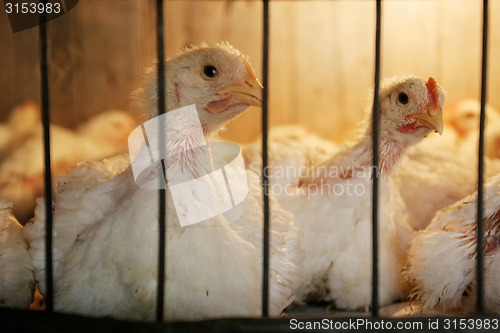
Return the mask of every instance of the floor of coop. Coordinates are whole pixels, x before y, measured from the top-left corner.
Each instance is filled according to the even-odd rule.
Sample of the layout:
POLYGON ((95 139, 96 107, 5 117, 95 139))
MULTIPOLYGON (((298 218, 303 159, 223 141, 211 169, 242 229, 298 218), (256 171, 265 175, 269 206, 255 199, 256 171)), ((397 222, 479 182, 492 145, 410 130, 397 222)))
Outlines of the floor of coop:
MULTIPOLYGON (((284 313, 284 317, 302 318, 300 317, 309 318, 347 317, 351 318, 356 317, 371 317, 371 312, 333 310, 327 305, 314 305, 308 304, 303 306, 297 306, 290 308, 284 313)), ((443 313, 432 310, 423 310, 421 305, 417 302, 404 301, 386 306, 379 309, 379 317, 397 318, 441 315, 444 316, 460 316, 465 314, 459 311, 443 313)))
MULTIPOLYGON (((351 318, 360 317, 371 317, 371 312, 333 310, 327 303, 323 304, 309 304, 300 306, 296 305, 289 306, 282 315, 283 318, 308 318, 315 319, 335 317, 347 317, 351 318)), ((421 306, 418 302, 413 302, 405 301, 386 306, 379 309, 379 317, 397 318, 427 316, 444 315, 463 315, 463 313, 458 311, 456 312, 443 314, 436 311, 423 310, 421 306)), ((35 294, 34 299, 30 307, 31 311, 44 311, 43 297, 39 292, 37 287, 35 294)))

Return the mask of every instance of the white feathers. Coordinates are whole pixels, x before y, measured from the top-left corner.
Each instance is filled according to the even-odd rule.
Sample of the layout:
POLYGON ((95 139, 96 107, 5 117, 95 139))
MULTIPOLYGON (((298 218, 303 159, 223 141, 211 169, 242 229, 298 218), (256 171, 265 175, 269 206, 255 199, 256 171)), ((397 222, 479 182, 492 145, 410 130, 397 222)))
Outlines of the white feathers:
MULTIPOLYGON (((76 188, 78 178, 67 177, 61 191, 56 195, 55 232, 54 247, 56 299, 56 310, 96 316, 109 315, 120 318, 153 320, 157 273, 157 191, 140 189, 134 184, 129 167, 124 172, 105 182, 76 188)), ((189 319, 219 316, 260 316, 262 238, 262 197, 254 175, 249 173, 249 195, 244 202, 225 214, 192 226, 180 228, 170 195, 167 202, 168 239, 167 244, 166 319, 189 319)), ((301 262, 300 235, 293 225, 293 217, 271 202, 272 225, 271 230, 271 314, 278 315, 292 295, 293 286, 301 271, 301 266, 294 263, 301 262)), ((25 233, 30 241, 32 255, 41 292, 44 293, 43 234, 43 211, 41 201, 37 208, 34 223, 27 224, 25 233)), ((78 168, 90 168, 86 163, 78 168)), ((91 169, 98 167, 95 162, 91 169)))
POLYGON ((35 282, 33 274, 33 269, 28 252, 28 245, 22 234, 22 227, 12 215, 12 204, 0 198, 0 307, 28 309, 33 297, 35 282))
MULTIPOLYGON (((409 280, 415 283, 415 288, 413 295, 423 303, 424 309, 431 309, 435 307, 445 310, 454 310, 464 307, 463 311, 473 311, 476 267, 476 247, 477 241, 476 232, 477 192, 467 197, 440 211, 425 230, 418 232, 412 241, 409 253, 409 265, 405 272, 409 280)), ((484 214, 485 282, 485 302, 488 306, 487 310, 499 313, 500 289, 498 278, 495 274, 499 269, 500 263, 498 259, 500 198, 500 176, 492 178, 485 186, 484 205, 485 209, 484 214)))
MULTIPOLYGON (((307 168, 312 165, 316 165, 322 162, 339 150, 338 145, 331 141, 322 138, 312 133, 304 127, 297 125, 282 125, 271 129, 269 133, 268 153, 269 157, 268 175, 272 185, 277 192, 279 187, 283 188, 297 185, 301 177, 307 172, 307 168)), ((247 168, 257 173, 261 173, 262 165, 261 159, 262 143, 260 139, 255 142, 244 146, 243 153, 246 163, 247 168)))
POLYGON ((424 141, 420 144, 410 148, 407 153, 396 167, 393 174, 391 175, 405 202, 412 225, 416 230, 423 229, 430 223, 436 212, 445 207, 470 194, 476 189, 477 177, 471 177, 477 172, 474 165, 467 163, 458 156, 442 149, 434 149, 424 141))

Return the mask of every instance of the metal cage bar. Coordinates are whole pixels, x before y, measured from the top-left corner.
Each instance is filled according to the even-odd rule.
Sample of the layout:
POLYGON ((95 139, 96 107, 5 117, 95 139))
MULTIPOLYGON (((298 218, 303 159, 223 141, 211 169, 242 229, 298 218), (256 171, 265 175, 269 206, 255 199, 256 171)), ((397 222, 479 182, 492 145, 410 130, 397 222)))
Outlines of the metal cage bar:
POLYGON ((481 75, 481 98, 480 121, 478 156, 478 184, 477 207, 477 267, 476 276, 477 282, 476 305, 476 311, 480 313, 484 312, 484 248, 483 244, 484 240, 484 227, 483 223, 484 213, 483 209, 484 173, 484 146, 485 114, 485 110, 487 83, 487 68, 488 24, 488 0, 483 0, 483 14, 482 37, 482 52, 481 75))
POLYGON ((43 135, 44 153, 44 181, 45 189, 44 193, 45 197, 45 224, 46 228, 45 235, 45 250, 46 272, 45 310, 50 313, 53 312, 54 305, 53 296, 53 265, 52 261, 53 255, 53 222, 52 199, 51 155, 50 146, 50 104, 48 74, 47 45, 47 25, 44 11, 41 16, 41 23, 39 27, 40 49, 41 94, 43 135))
POLYGON ((269 181, 267 173, 268 159, 268 102, 269 86, 268 82, 269 68, 269 0, 263 0, 263 81, 262 116, 262 174, 263 196, 263 256, 262 287, 262 317, 269 317, 269 239, 270 217, 269 196, 268 189, 269 181))
POLYGON ((381 33, 381 0, 377 0, 376 7, 376 25, 375 48, 375 66, 374 87, 373 106, 372 129, 372 166, 373 170, 372 205, 372 284, 371 307, 371 313, 374 317, 378 316, 378 282, 379 278, 378 273, 378 187, 379 165, 379 151, 378 147, 379 139, 379 96, 380 74, 380 55, 381 33))
MULTIPOLYGON (((165 289, 164 285, 165 279, 166 255, 165 256, 166 242, 166 190, 163 186, 159 186, 158 195, 159 199, 158 224, 159 231, 158 240, 158 282, 157 289, 156 320, 162 323, 164 315, 164 301, 165 289)), ((158 60, 157 71, 158 97, 158 114, 161 115, 165 113, 166 100, 165 99, 165 70, 164 37, 163 31, 164 27, 163 20, 163 0, 157 0, 156 4, 157 22, 157 56, 158 60)), ((159 151, 165 151, 165 124, 160 121, 159 132, 159 151)), ((165 164, 161 159, 162 173, 159 173, 159 181, 160 185, 165 185, 165 164)), ((164 120, 160 116, 159 120, 164 120)))

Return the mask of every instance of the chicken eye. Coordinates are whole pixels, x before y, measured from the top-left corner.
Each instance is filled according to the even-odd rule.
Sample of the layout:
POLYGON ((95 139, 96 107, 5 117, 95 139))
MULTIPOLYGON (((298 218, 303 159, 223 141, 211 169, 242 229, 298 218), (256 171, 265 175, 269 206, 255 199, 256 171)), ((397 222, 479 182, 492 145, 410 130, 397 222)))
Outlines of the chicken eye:
POLYGON ((409 98, 407 94, 405 93, 400 93, 398 97, 398 102, 403 105, 404 105, 408 104, 409 100, 409 98))
POLYGON ((218 76, 218 71, 216 67, 212 65, 206 65, 203 70, 203 73, 207 78, 212 79, 218 76))

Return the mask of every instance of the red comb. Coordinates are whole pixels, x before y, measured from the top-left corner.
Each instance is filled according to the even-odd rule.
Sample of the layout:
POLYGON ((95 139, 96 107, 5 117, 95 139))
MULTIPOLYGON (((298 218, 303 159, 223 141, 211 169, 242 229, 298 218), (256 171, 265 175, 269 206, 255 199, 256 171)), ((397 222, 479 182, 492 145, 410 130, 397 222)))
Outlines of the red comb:
POLYGON ((439 93, 439 89, 436 81, 433 77, 429 77, 427 84, 427 86, 428 92, 431 98, 431 100, 434 105, 434 106, 439 107, 439 98, 440 94, 439 93))

